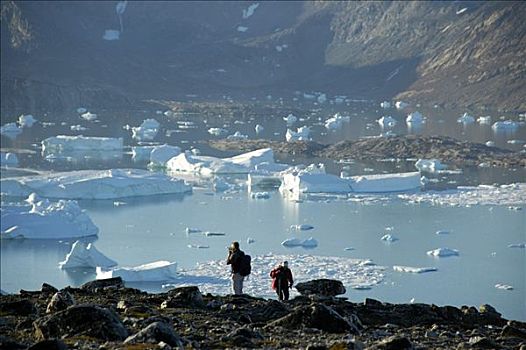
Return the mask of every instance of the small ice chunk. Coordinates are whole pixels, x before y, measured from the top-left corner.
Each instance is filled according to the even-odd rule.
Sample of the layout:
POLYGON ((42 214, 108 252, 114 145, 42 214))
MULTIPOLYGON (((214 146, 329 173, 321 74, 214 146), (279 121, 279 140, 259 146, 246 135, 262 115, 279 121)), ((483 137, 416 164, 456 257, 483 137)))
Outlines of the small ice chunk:
POLYGON ((492 125, 492 129, 496 132, 502 131, 503 132, 511 132, 516 131, 518 127, 518 123, 511 120, 506 120, 504 121, 500 121, 496 122, 492 125))
POLYGON ((384 101, 380 103, 380 107, 386 109, 391 108, 391 103, 387 101, 384 101))
POLYGON ((28 114, 30 115, 23 115, 19 116, 18 123, 19 123, 21 127, 32 127, 35 122, 37 121, 33 116, 33 115, 28 114))
POLYGON ((92 112, 88 112, 81 114, 81 118, 86 120, 89 121, 93 121, 97 119, 97 114, 91 113, 92 112))
POLYGON ((106 271, 100 267, 97 267, 96 272, 97 274, 96 279, 104 279, 117 277, 121 277, 126 282, 158 282, 171 281, 177 278, 177 262, 161 261, 154 262, 134 267, 124 267, 116 268, 106 271))
POLYGON ((394 242, 398 240, 399 239, 394 236, 390 234, 385 234, 385 235, 381 237, 381 240, 391 243, 392 242, 394 242))
POLYGON ((434 233, 438 235, 443 235, 448 234, 451 232, 447 230, 438 230, 434 233))
POLYGON ((228 134, 228 130, 221 128, 213 127, 208 129, 208 133, 215 136, 221 136, 226 134, 227 132, 228 134))
POLYGON ((201 229, 195 228, 186 227, 185 232, 187 233, 185 234, 197 233, 201 233, 202 231, 201 229))
POLYGON ((305 231, 314 229, 314 226, 307 224, 295 224, 297 225, 292 225, 290 226, 290 230, 301 231, 305 231))
POLYGON ((227 140, 244 140, 248 139, 248 135, 245 135, 238 131, 237 130, 234 134, 227 136, 227 140))
POLYGON ((47 138, 41 141, 42 150, 47 152, 56 151, 79 151, 84 150, 88 151, 101 150, 121 150, 123 147, 123 138, 95 137, 71 136, 59 135, 57 136, 47 138))
POLYGON ((244 26, 238 26, 237 29, 238 32, 246 32, 248 29, 248 27, 244 26))
POLYGON ((94 269, 98 267, 109 268, 116 266, 117 262, 107 257, 98 250, 95 247, 93 243, 87 243, 80 241, 76 241, 72 246, 71 251, 67 255, 64 261, 60 262, 59 265, 61 269, 78 268, 92 268, 94 269))
POLYGON ((285 120, 287 124, 292 124, 296 122, 297 121, 297 117, 292 114, 287 115, 289 116, 283 117, 284 122, 285 120))
POLYGON ((392 128, 396 126, 397 122, 392 116, 384 116, 377 120, 377 121, 381 126, 383 128, 392 128))
POLYGON ((247 9, 243 9, 243 13, 242 18, 245 19, 246 19, 252 16, 257 8, 259 7, 259 3, 255 3, 253 4, 249 5, 247 9))
POLYGON ((207 245, 192 244, 188 244, 187 247, 190 248, 203 249, 207 249, 210 247, 207 245))
POLYGON ((475 122, 475 118, 467 113, 466 111, 462 116, 457 119, 458 124, 459 123, 465 124, 471 124, 475 122))
POLYGON ((21 132, 22 134, 22 128, 18 128, 20 127, 15 123, 7 123, 0 127, 0 134, 10 138, 16 138, 21 132))
POLYGON ((312 237, 310 237, 302 242, 302 246, 305 248, 313 248, 318 246, 318 241, 312 237))
POLYGON ((439 248, 437 249, 428 251, 427 254, 428 255, 438 257, 458 256, 459 254, 458 250, 447 248, 439 248))
POLYGON ((526 143, 525 141, 516 139, 512 139, 507 141, 508 144, 517 145, 521 145, 526 143))
POLYGON ((344 250, 347 251, 351 251, 356 249, 353 247, 345 247, 344 250))
POLYGON ((491 124, 492 118, 491 116, 479 116, 481 117, 477 118, 477 122, 480 124, 491 124))
POLYGON ((78 107, 80 108, 76 108, 78 109, 76 110, 78 114, 83 114, 87 112, 88 111, 87 109, 83 107, 78 107))
POLYGON ((251 244, 255 243, 255 239, 254 239, 250 237, 248 237, 246 241, 247 241, 247 244, 251 244))
POLYGON ((270 196, 269 192, 253 192, 250 194, 252 199, 269 199, 270 197, 270 196))
POLYGON ((514 244, 510 244, 509 243, 508 248, 526 248, 526 243, 518 243, 514 244))
POLYGON ((280 244, 286 247, 295 247, 302 246, 303 240, 296 238, 290 238, 285 240, 280 244))
POLYGON ((416 111, 409 114, 406 119, 406 123, 409 124, 421 124, 424 122, 424 118, 422 114, 420 112, 416 111))
POLYGON ((318 103, 321 104, 325 103, 327 101, 327 97, 325 93, 321 93, 323 94, 320 94, 317 98, 318 103))
POLYGON ((400 110, 403 109, 404 109, 409 106, 409 104, 405 102, 401 101, 397 101, 395 104, 395 107, 400 110))
POLYGON ((11 152, 6 153, 2 152, 0 154, 0 166, 4 167, 8 166, 12 166, 14 167, 18 166, 19 161, 15 153, 9 153, 11 152))
POLYGON ((71 131, 83 131, 87 130, 87 128, 82 126, 83 125, 71 125, 70 128, 71 131))
POLYGON ((261 133, 264 129, 264 127, 262 125, 258 124, 255 126, 255 130, 257 134, 261 133))
POLYGON ((415 273, 419 273, 432 272, 437 271, 437 268, 433 267, 418 267, 400 266, 393 266, 393 270, 399 272, 415 273))
POLYGON ((218 232, 207 231, 203 232, 203 236, 204 235, 208 237, 215 236, 223 236, 227 235, 223 232, 218 232))
POLYGON ((447 168, 447 166, 441 163, 440 160, 436 159, 419 159, 415 164, 415 166, 419 171, 431 173, 435 173, 439 171, 439 170, 443 170, 447 168))
POLYGON ((110 29, 106 29, 103 35, 103 39, 109 41, 119 40, 120 36, 120 31, 118 30, 110 29))
POLYGON ((154 119, 150 118, 144 120, 139 127, 131 127, 132 133, 132 137, 139 141, 152 141, 155 137, 159 131, 160 123, 154 119))
POLYGON ((287 129, 285 137, 287 142, 300 141, 306 141, 310 140, 310 128, 306 126, 301 126, 303 127, 298 128, 296 132, 292 131, 291 129, 287 129))
POLYGON ((486 144, 485 145, 488 147, 495 147, 495 142, 493 141, 488 141, 484 143, 486 144))
POLYGON ((468 8, 463 8, 461 9, 456 11, 456 14, 459 15, 467 11, 468 8))
POLYGON ((503 284, 497 283, 499 284, 495 284, 495 288, 505 290, 513 290, 514 288, 513 286, 505 284, 503 284))

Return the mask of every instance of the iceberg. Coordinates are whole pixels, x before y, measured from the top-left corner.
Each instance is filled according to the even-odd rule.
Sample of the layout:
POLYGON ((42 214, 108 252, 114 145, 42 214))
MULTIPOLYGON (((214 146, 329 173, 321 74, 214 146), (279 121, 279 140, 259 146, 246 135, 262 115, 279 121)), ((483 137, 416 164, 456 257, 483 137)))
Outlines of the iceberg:
POLYGON ((59 267, 62 269, 79 268, 92 268, 94 269, 98 267, 109 268, 117 266, 117 262, 107 257, 98 250, 95 247, 93 243, 87 243, 80 241, 76 241, 72 246, 71 251, 66 256, 65 260, 59 263, 59 267))
POLYGON ((419 273, 432 272, 437 271, 437 268, 433 267, 417 267, 399 266, 393 266, 393 270, 399 272, 415 273, 419 273))
POLYGON ((125 267, 115 268, 107 271, 100 267, 96 267, 97 279, 104 279, 117 277, 121 277, 126 282, 166 282, 175 280, 177 277, 177 262, 161 261, 157 261, 135 267, 125 267))
POLYGON ((397 122, 393 117, 389 116, 384 116, 377 120, 377 121, 381 126, 383 128, 392 128, 396 126, 397 122))
POLYGON ((169 160, 177 155, 181 154, 181 147, 167 145, 156 146, 150 151, 150 162, 149 166, 157 166, 164 167, 169 160))
POLYGON ((495 142, 493 141, 488 141, 484 143, 486 144, 485 145, 488 147, 495 147, 495 142))
POLYGON ((252 199, 269 199, 270 197, 270 193, 265 191, 266 192, 251 192, 250 195, 252 199))
POLYGON ((248 29, 248 27, 242 26, 238 26, 237 29, 238 32, 246 32, 248 29))
POLYGON ((458 124, 459 123, 465 124, 471 124, 475 122, 475 118, 467 113, 466 111, 462 116, 457 119, 458 124))
POLYGON ((17 124, 15 123, 6 123, 6 124, 0 127, 0 134, 9 138, 13 139, 17 137, 21 132, 22 134, 22 128, 19 128, 17 124))
POLYGON ((459 254, 458 250, 447 248, 436 248, 438 249, 428 251, 427 254, 428 255, 436 257, 443 257, 454 256, 458 256, 459 254))
POLYGON ((185 152, 169 160, 166 165, 169 170, 175 172, 183 172, 197 174, 207 176, 213 174, 224 174, 233 173, 241 174, 248 173, 256 168, 257 164, 265 163, 274 164, 274 157, 272 149, 265 148, 228 158, 219 158, 208 156, 198 156, 194 155, 189 152, 185 152))
POLYGON ((133 162, 134 161, 141 161, 150 160, 150 156, 152 151, 156 146, 132 146, 131 153, 133 162))
POLYGON ((259 7, 259 3, 255 3, 253 4, 249 5, 247 9, 243 9, 243 13, 242 18, 245 19, 246 19, 252 16, 257 8, 259 7))
POLYGON ((297 121, 297 117, 292 114, 287 115, 289 116, 283 117, 283 119, 286 123, 290 125, 291 124, 295 123, 297 121))
POLYGON ((123 147, 123 138, 94 137, 74 136, 57 135, 59 136, 50 137, 41 141, 43 152, 62 151, 68 150, 69 151, 101 150, 121 150, 123 147))
POLYGON ((310 238, 303 240, 296 238, 291 238, 284 240, 281 244, 286 247, 298 247, 300 246, 306 248, 314 248, 318 246, 318 241, 312 237, 311 236, 310 238))
POLYGON ((409 106, 409 104, 405 102, 401 101, 397 101, 395 104, 395 107, 400 110, 403 109, 404 109, 409 106))
POLYGON ((516 131, 518 127, 518 123, 511 120, 507 120, 505 121, 500 121, 496 122, 492 125, 492 129, 496 132, 512 132, 516 131))
POLYGON ((282 178, 282 183, 279 189, 281 193, 285 194, 293 193, 297 194, 306 193, 348 193, 352 191, 348 181, 331 174, 301 172, 297 174, 292 173, 284 174, 282 178))
POLYGON ((18 119, 18 123, 19 123, 21 127, 32 127, 35 122, 37 122, 37 120, 32 116, 34 115, 20 115, 18 119))
POLYGON ((31 194, 26 201, 30 204, 29 205, 17 206, 2 206, 0 213, 0 235, 1 239, 67 239, 94 236, 98 235, 98 229, 94 224, 89 217, 78 205, 77 201, 67 200, 60 200, 57 202, 51 202, 46 199, 40 200, 37 195, 31 194))
POLYGON ((399 239, 394 236, 390 234, 386 234, 380 238, 382 239, 380 240, 384 240, 383 241, 391 243, 396 241, 399 239))
POLYGON ((477 117, 477 122, 480 124, 491 124, 492 118, 491 116, 482 116, 478 118, 477 117))
POLYGON ((399 192, 409 191, 421 188, 421 177, 419 172, 408 172, 406 173, 378 174, 355 176, 344 179, 349 179, 349 185, 351 189, 351 192, 362 193, 376 193, 399 192))
POLYGON ((300 141, 306 141, 310 140, 310 128, 306 126, 301 126, 303 127, 298 128, 296 132, 292 131, 291 129, 287 129, 285 137, 287 142, 300 141))
POLYGON ((88 112, 81 114, 81 118, 86 120, 89 121, 93 121, 97 119, 97 114, 91 113, 92 112, 88 112))
POLYGON ((76 108, 78 109, 76 110, 78 114, 82 114, 87 112, 88 111, 87 109, 83 107, 78 107, 80 108, 76 108))
POLYGON ((220 136, 224 135, 229 132, 225 129, 221 128, 209 128, 208 131, 209 134, 216 136, 220 136))
POLYGON ((133 138, 139 141, 152 141, 156 136, 159 130, 160 125, 158 121, 150 118, 143 121, 139 127, 131 127, 132 133, 132 138, 133 138))
POLYGON ((289 229, 291 230, 300 231, 305 231, 314 229, 314 226, 307 224, 297 224, 295 225, 291 225, 289 229))
POLYGON ((162 194, 186 193, 192 191, 192 187, 181 180, 162 174, 139 169, 111 169, 109 170, 86 170, 67 172, 62 172, 43 175, 18 177, 1 180, 1 192, 6 195, 17 196, 27 196, 33 192, 45 197, 52 198, 77 199, 111 199, 162 194))
POLYGON ((110 29, 106 29, 103 35, 103 39, 109 41, 119 40, 120 36, 120 31, 118 30, 110 29))
POLYGON ((330 118, 325 121, 325 127, 330 130, 335 130, 341 128, 343 122, 349 122, 351 117, 347 116, 343 116, 339 113, 337 113, 332 117, 330 118))
POLYGON ((433 159, 419 159, 415 164, 415 166, 419 171, 431 173, 436 173, 440 170, 444 170, 448 167, 446 166, 439 161, 441 160, 433 159))
POLYGON ((518 243, 514 244, 510 244, 509 243, 508 248, 526 248, 526 243, 518 243))
POLYGON ((505 284, 497 283, 499 284, 495 284, 495 288, 505 290, 513 290, 514 288, 513 286, 505 284))
POLYGON ((258 124, 255 127, 255 131, 257 134, 261 133, 264 129, 264 127, 262 125, 258 124))
POLYGON ((19 162, 17 157, 16 154, 8 152, 8 153, 1 152, 0 155, 0 166, 4 167, 8 166, 12 166, 14 167, 18 166, 18 164, 19 162))
POLYGON ((302 242, 302 246, 305 248, 314 248, 318 246, 318 241, 312 237, 310 237, 302 242))
POLYGON ((245 135, 238 131, 237 130, 234 134, 227 136, 227 140, 244 140, 248 139, 248 135, 245 135))
POLYGON ((387 101, 384 101, 380 103, 380 107, 386 109, 391 108, 391 103, 387 101))
POLYGON ((414 112, 409 114, 406 119, 406 123, 409 124, 421 124, 424 122, 424 118, 422 114, 420 112, 416 111, 414 112))

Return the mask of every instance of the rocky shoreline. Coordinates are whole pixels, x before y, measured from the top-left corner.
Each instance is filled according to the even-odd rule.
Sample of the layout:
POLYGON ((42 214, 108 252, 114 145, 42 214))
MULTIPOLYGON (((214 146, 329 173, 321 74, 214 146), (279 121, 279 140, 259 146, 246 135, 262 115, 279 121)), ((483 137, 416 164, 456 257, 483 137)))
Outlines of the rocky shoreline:
POLYGON ((346 291, 341 282, 334 280, 318 280, 301 283, 296 286, 301 295, 289 301, 283 302, 244 295, 240 296, 228 295, 224 296, 204 295, 194 286, 176 288, 164 293, 152 294, 125 287, 121 278, 89 282, 78 288, 68 287, 60 291, 45 283, 39 291, 22 291, 15 295, 0 296, 0 348, 5 349, 219 349, 227 348, 308 349, 526 349, 526 323, 506 320, 490 305, 482 305, 478 309, 466 306, 460 307, 419 304, 391 304, 367 298, 363 303, 354 303, 338 296, 346 291))
POLYGON ((354 141, 344 141, 331 145, 325 145, 309 141, 285 142, 262 140, 214 140, 209 142, 210 146, 220 150, 246 152, 261 148, 268 147, 272 148, 277 155, 288 155, 326 158, 336 160, 345 159, 364 160, 403 159, 416 159, 420 158, 431 159, 438 159, 444 163, 459 166, 478 166, 482 164, 495 167, 526 167, 526 152, 522 151, 516 152, 495 147, 489 147, 483 144, 461 141, 449 137, 439 136, 426 136, 407 135, 403 136, 366 138, 354 141))

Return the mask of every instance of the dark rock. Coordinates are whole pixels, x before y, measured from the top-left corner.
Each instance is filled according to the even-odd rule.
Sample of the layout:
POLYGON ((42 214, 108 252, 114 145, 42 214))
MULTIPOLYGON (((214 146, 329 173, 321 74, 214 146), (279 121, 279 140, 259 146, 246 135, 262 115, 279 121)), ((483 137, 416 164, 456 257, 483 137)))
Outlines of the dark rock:
POLYGON ((158 343, 162 341, 166 343, 171 346, 182 346, 181 338, 175 332, 171 326, 165 323, 161 322, 154 322, 134 335, 128 337, 124 342, 125 344, 148 343, 158 343))
POLYGON ((226 336, 232 338, 241 336, 242 337, 253 339, 263 339, 263 336, 258 332, 246 327, 242 327, 233 331, 226 336))
POLYGON ((480 315, 484 318, 485 318, 486 322, 490 323, 494 323, 499 322, 497 321, 501 319, 501 314, 494 308, 490 305, 486 304, 482 304, 479 308, 480 315))
POLYGON ((494 349, 501 348, 494 341, 486 337, 479 336, 475 336, 470 338, 468 344, 470 348, 479 349, 494 349))
POLYGON ((326 350, 328 349, 327 346, 319 344, 311 344, 307 346, 306 350, 326 350))
POLYGON ((267 327, 274 326, 280 326, 289 329, 314 328, 331 333, 348 333, 358 334, 358 327, 342 317, 331 308, 322 304, 315 304, 313 305, 300 307, 291 312, 290 314, 268 324, 267 327))
POLYGON ((22 344, 19 343, 9 338, 2 335, 0 335, 0 349, 9 350, 15 350, 26 349, 27 347, 26 345, 22 344))
POLYGON ((526 331, 517 328, 509 325, 505 325, 501 332, 501 336, 504 337, 511 337, 518 338, 526 340, 526 331))
POLYGON ((44 294, 53 294, 59 291, 58 290, 58 289, 51 285, 46 283, 43 283, 41 289, 41 293, 44 294))
POLYGON ((57 339, 52 339, 48 340, 44 340, 39 342, 27 349, 29 350, 66 350, 67 348, 66 344, 61 340, 57 339))
POLYGON ((369 307, 381 307, 384 305, 381 301, 375 300, 377 299, 366 298, 364 302, 364 306, 369 307))
POLYGON ((414 348, 410 340, 405 337, 396 336, 396 335, 385 339, 371 347, 371 349, 384 350, 410 350, 414 348))
POLYGON ((75 304, 75 300, 73 296, 68 292, 63 290, 55 293, 48 304, 46 309, 46 313, 52 313, 64 310, 71 306, 75 304))
POLYGON ((76 305, 67 309, 45 317, 38 319, 34 322, 35 334, 38 339, 47 339, 57 337, 69 337, 77 335, 83 335, 105 340, 123 340, 128 336, 128 332, 118 317, 113 311, 94 305, 85 304, 83 305, 76 305))
POLYGON ((341 294, 345 294, 346 290, 341 281, 328 279, 318 279, 296 284, 295 288, 297 289, 300 294, 305 295, 313 295, 311 294, 322 296, 335 296, 341 294))
POLYGON ((119 289, 121 288, 125 288, 124 283, 121 277, 115 277, 113 278, 96 280, 88 282, 84 284, 80 287, 81 289, 86 290, 92 292, 96 291, 98 289, 115 288, 119 289))
POLYGON ((193 306, 194 307, 204 307, 205 305, 202 295, 198 287, 194 286, 190 286, 186 287, 182 287, 173 289, 168 292, 169 298, 161 304, 161 309, 168 308, 172 308, 184 306, 185 307, 193 306))
POLYGON ((0 313, 3 313, 4 315, 8 315, 25 316, 35 314, 38 312, 34 304, 30 301, 26 299, 21 299, 23 300, 8 302, 4 302, 0 303, 0 313))

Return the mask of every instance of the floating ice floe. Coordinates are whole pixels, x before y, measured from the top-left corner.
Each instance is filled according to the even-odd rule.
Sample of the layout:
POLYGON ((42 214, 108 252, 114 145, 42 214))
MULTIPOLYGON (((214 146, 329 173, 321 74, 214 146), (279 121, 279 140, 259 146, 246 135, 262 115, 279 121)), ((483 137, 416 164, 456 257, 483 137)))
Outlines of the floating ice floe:
POLYGON ((185 230, 186 234, 199 233, 203 232, 202 231, 202 230, 197 228, 193 228, 187 227, 185 230))
POLYGON ((257 134, 261 133, 264 129, 264 127, 262 125, 258 124, 255 127, 255 131, 257 134))
POLYGON ((87 243, 80 241, 76 241, 72 246, 71 251, 67 255, 64 261, 60 262, 58 266, 62 269, 79 268, 90 268, 94 269, 98 267, 109 268, 117 266, 117 262, 107 257, 98 250, 95 247, 93 243, 87 243))
POLYGON ((386 109, 391 108, 391 103, 387 101, 384 101, 380 103, 380 107, 386 109))
POLYGON ((436 173, 447 168, 447 166, 441 163, 440 160, 436 159, 419 159, 415 164, 415 166, 419 171, 431 173, 436 173))
POLYGON ((321 93, 317 98, 318 103, 321 104, 325 103, 327 101, 327 97, 325 93, 321 93))
POLYGON ((242 18, 245 19, 246 19, 252 16, 257 8, 259 7, 259 3, 256 3, 249 5, 247 9, 243 9, 243 13, 242 18))
POLYGON ((377 121, 383 129, 384 128, 392 128, 396 126, 397 122, 392 116, 384 116, 377 120, 377 121))
POLYGON ((503 284, 497 283, 499 284, 495 284, 495 288, 505 290, 513 290, 514 288, 513 286, 505 284, 503 284))
POLYGON ((438 249, 428 251, 427 254, 428 255, 436 257, 443 257, 454 256, 458 256, 459 254, 458 250, 447 248, 436 248, 438 249))
POLYGON ((37 122, 37 120, 32 116, 34 115, 22 115, 18 117, 18 122, 21 127, 32 127, 35 122, 37 122))
POLYGON ((395 107, 400 110, 403 109, 404 109, 409 106, 409 104, 405 102, 401 101, 397 101, 395 104, 395 107))
POLYGON ((450 231, 448 230, 438 230, 434 233, 438 235, 443 235, 450 234, 450 231))
POLYGON ((339 113, 336 113, 334 116, 326 120, 324 125, 327 129, 331 130, 335 130, 341 128, 343 122, 349 122, 351 117, 347 116, 343 116, 339 113))
POLYGON ((201 249, 206 249, 210 248, 209 245, 192 244, 188 244, 187 246, 188 248, 201 249))
MULTIPOLYGON (((297 283, 317 279, 328 278, 340 280, 348 290, 355 287, 372 288, 383 281, 383 275, 384 267, 371 264, 362 264, 366 260, 338 257, 316 256, 303 254, 299 255, 288 254, 284 255, 267 254, 263 255, 252 255, 252 271, 249 281, 245 282, 243 290, 247 294, 259 297, 276 298, 275 292, 269 287, 270 281, 268 273, 278 262, 287 261, 294 274, 294 279, 297 283)), ((177 280, 162 287, 169 288, 187 285, 198 285, 202 293, 212 293, 216 295, 231 294, 231 278, 229 270, 225 268, 224 260, 218 260, 199 263, 194 268, 179 272, 177 280)), ((293 288, 290 292, 292 297, 300 294, 293 288)))
POLYGON ((516 244, 510 244, 509 243, 508 248, 526 248, 526 243, 520 243, 516 244))
POLYGON ((491 116, 482 116, 478 118, 477 117, 477 122, 480 124, 491 124, 492 118, 491 116))
POLYGON ((459 123, 466 124, 471 124, 475 122, 475 118, 467 113, 466 111, 462 116, 457 119, 458 124, 459 123))
POLYGON ((88 111, 87 109, 83 107, 80 107, 76 109, 77 113, 79 114, 83 114, 87 112, 88 111))
POLYGON ((291 225, 289 229, 292 231, 292 230, 297 231, 305 231, 314 229, 314 226, 307 224, 298 224, 294 225, 291 225))
POLYGON ((92 112, 88 112, 81 114, 81 118, 86 120, 89 121, 93 121, 97 119, 97 114, 91 113, 92 112))
POLYGON ((65 200, 60 200, 57 202, 51 202, 46 199, 40 200, 35 194, 31 194, 26 201, 30 204, 29 205, 19 206, 2 206, 0 225, 0 235, 2 239, 67 239, 94 236, 98 234, 98 229, 93 223, 89 217, 78 205, 77 201, 65 200))
POLYGON ((306 141, 310 140, 310 128, 307 126, 303 126, 299 128, 298 128, 296 132, 292 131, 291 129, 287 129, 285 137, 287 142, 300 141, 306 141))
POLYGON ((248 139, 248 135, 245 135, 238 131, 237 130, 234 134, 227 136, 227 140, 244 140, 248 139))
POLYGON ((106 29, 103 35, 103 39, 109 41, 119 40, 120 38, 120 31, 118 30, 110 29, 106 29))
POLYGON ((74 136, 57 135, 59 136, 50 137, 41 141, 42 146, 42 150, 46 152, 71 150, 71 151, 94 150, 121 150, 123 147, 123 138, 94 137, 74 136))
POLYGON ((274 164, 274 158, 273 151, 269 148, 265 148, 228 158, 219 158, 207 156, 195 156, 188 152, 184 152, 168 161, 166 165, 169 171, 197 174, 207 176, 214 174, 221 174, 236 173, 240 174, 247 173, 255 169, 257 164, 265 163, 274 164))
POLYGON ((250 194, 251 198, 256 199, 269 199, 270 197, 270 193, 268 192, 251 192, 250 194))
POLYGON ((495 142, 493 141, 488 141, 484 143, 486 144, 485 145, 488 147, 495 147, 495 142))
POLYGON ((217 128, 213 127, 208 129, 208 133, 215 136, 220 136, 224 135, 228 133, 228 130, 221 128, 217 128))
POLYGON ((238 26, 237 29, 238 32, 246 32, 248 29, 248 27, 244 26, 238 26))
POLYGON ((456 11, 456 15, 459 15, 467 11, 469 9, 467 8, 463 8, 461 9, 456 11))
POLYGON ((83 131, 87 130, 87 128, 82 126, 83 125, 71 125, 70 128, 70 130, 75 131, 83 131))
POLYGON ((150 159, 150 157, 152 150, 157 146, 132 146, 131 151, 132 160, 135 161, 145 161, 150 159))
POLYGON ((107 271, 101 267, 97 267, 96 272, 96 279, 104 279, 117 277, 121 277, 126 282, 169 282, 177 278, 177 262, 161 261, 157 261, 135 267, 121 267, 112 269, 107 271))
POLYGON ((511 139, 513 140, 508 140, 507 142, 508 144, 517 145, 522 145, 526 143, 525 141, 516 139, 511 139))
POLYGON ((421 187, 421 178, 419 172, 409 172, 405 173, 377 174, 354 176, 348 178, 351 189, 352 192, 363 193, 375 193, 398 192, 408 191, 417 189, 421 187))
POLYGON ((181 148, 177 146, 173 146, 164 144, 166 145, 156 146, 152 148, 150 155, 150 161, 149 166, 156 167, 165 167, 167 162, 172 158, 180 154, 181 154, 181 148))
POLYGON ((22 128, 21 128, 15 123, 7 123, 0 127, 0 134, 9 138, 15 139, 20 133, 22 133, 22 128))
POLYGON ((412 203, 430 203, 434 205, 461 206, 484 205, 523 205, 526 201, 526 183, 517 183, 513 184, 496 186, 482 185, 472 187, 470 186, 460 186, 456 189, 443 191, 431 191, 409 194, 401 194, 397 196, 401 199, 406 200, 412 203))
POLYGON ((422 114, 420 112, 416 111, 409 114, 406 119, 406 123, 409 124, 420 124, 424 123, 424 118, 422 114))
POLYGON ((398 238, 390 234, 386 234, 382 236, 381 239, 382 240, 386 242, 392 243, 393 242, 398 241, 398 238))
POLYGON ((289 116, 283 117, 284 122, 285 120, 286 122, 286 123, 290 125, 291 124, 295 123, 297 121, 297 117, 292 114, 287 115, 289 116))
POLYGON ((310 238, 302 240, 302 239, 295 238, 291 238, 284 240, 281 244, 286 247, 300 247, 300 246, 304 248, 314 248, 318 246, 318 241, 312 237, 310 237, 310 238))
POLYGON ((160 124, 157 120, 149 118, 143 121, 139 127, 131 127, 132 133, 132 137, 139 141, 152 141, 156 136, 159 130, 160 124))
POLYGON ((2 152, 0 154, 0 166, 4 167, 9 166, 15 167, 18 166, 19 161, 15 153, 9 153, 11 152, 6 153, 2 152))
POLYGON ((192 191, 192 187, 181 180, 173 178, 164 174, 156 173, 138 169, 111 169, 109 170, 85 170, 33 176, 26 176, 1 180, 1 192, 6 195, 17 196, 27 196, 33 192, 45 197, 52 198, 79 199, 108 199, 165 194, 186 193, 192 191))
POLYGON ((500 121, 496 122, 492 125, 492 129, 496 132, 502 131, 503 132, 512 132, 517 130, 519 126, 520 125, 516 122, 511 120, 508 120, 504 121, 500 121))
POLYGON ((437 268, 433 267, 418 267, 400 266, 393 266, 393 270, 398 272, 417 273, 421 273, 432 272, 437 271, 437 268))

